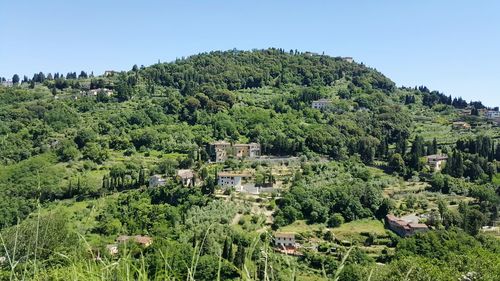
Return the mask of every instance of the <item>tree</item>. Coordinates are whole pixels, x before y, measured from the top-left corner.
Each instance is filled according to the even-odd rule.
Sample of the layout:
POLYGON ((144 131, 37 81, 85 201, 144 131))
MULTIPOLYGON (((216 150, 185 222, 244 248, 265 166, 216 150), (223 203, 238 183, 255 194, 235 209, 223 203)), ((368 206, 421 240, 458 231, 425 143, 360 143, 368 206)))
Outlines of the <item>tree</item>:
POLYGON ((445 201, 443 199, 439 199, 438 202, 438 209, 441 220, 443 220, 444 217, 446 212, 448 212, 448 208, 445 201))
POLYGON ((389 159, 388 165, 392 171, 402 174, 405 172, 405 163, 401 154, 397 153, 394 154, 393 153, 389 159))
POLYGON ((15 86, 16 85, 19 83, 20 79, 19 75, 18 74, 14 74, 12 78, 12 82, 15 86))
POLYGON ((79 75, 78 78, 81 79, 87 79, 88 77, 87 73, 86 72, 82 70, 79 75))
POLYGON ((382 219, 390 213, 394 206, 393 202, 388 198, 384 198, 382 201, 375 214, 378 219, 382 219))
POLYGON ((472 235, 476 235, 478 234, 480 229, 486 221, 486 218, 484 214, 483 214, 479 211, 475 209, 471 209, 463 215, 464 219, 464 230, 467 232, 472 235))
POLYGON ((95 141, 97 139, 97 135, 95 131, 90 128, 85 128, 78 131, 76 136, 75 136, 74 140, 77 145, 79 149, 81 149, 86 145, 91 142, 95 141))
POLYGON ((418 134, 415 138, 414 143, 413 141, 412 146, 409 157, 409 167, 416 171, 420 171, 422 167, 421 166, 420 158, 424 156, 424 142, 423 138, 419 135, 418 134))
POLYGON ((428 146, 427 153, 427 155, 430 155, 437 154, 438 151, 438 147, 437 140, 438 139, 434 138, 430 146, 428 146))
POLYGON ((66 162, 72 160, 76 160, 79 154, 79 152, 75 144, 71 141, 63 141, 60 145, 57 151, 60 160, 66 162))
POLYGON ((334 213, 328 220, 328 226, 331 227, 338 227, 342 224, 344 223, 344 217, 339 213, 334 213))
POLYGON ((222 258, 227 259, 225 260, 232 261, 233 259, 232 247, 233 245, 232 240, 228 237, 225 238, 223 248, 222 254, 222 258))
POLYGON ((242 269, 245 262, 245 258, 246 252, 245 254, 245 249, 244 245, 240 242, 238 244, 236 253, 234 259, 234 264, 237 268, 242 269))

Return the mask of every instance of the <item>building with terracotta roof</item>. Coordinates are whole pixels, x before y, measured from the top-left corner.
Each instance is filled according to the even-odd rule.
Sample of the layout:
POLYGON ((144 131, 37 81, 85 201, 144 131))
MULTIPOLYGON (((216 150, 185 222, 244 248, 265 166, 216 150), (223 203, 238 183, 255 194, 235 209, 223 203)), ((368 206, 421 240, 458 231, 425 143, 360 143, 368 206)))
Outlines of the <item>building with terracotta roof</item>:
POLYGON ((390 214, 389 213, 386 217, 386 221, 390 229, 397 234, 402 237, 406 237, 414 235, 414 234, 429 231, 429 227, 425 224, 410 222, 402 219, 390 214))
POLYGON ((294 246, 294 248, 296 244, 295 237, 295 233, 291 232, 276 232, 274 236, 274 240, 275 246, 279 247, 282 246, 294 246))
POLYGON ((274 249, 278 252, 289 255, 293 255, 298 256, 303 255, 297 249, 301 246, 296 242, 295 237, 295 233, 289 232, 276 232, 274 236, 274 245, 275 245, 274 249))

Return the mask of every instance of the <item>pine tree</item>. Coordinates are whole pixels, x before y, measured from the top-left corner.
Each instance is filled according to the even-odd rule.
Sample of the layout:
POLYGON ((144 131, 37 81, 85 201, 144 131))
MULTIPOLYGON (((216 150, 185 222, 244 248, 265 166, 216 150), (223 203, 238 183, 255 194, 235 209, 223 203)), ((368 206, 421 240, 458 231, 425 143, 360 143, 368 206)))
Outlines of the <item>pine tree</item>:
POLYGON ((19 83, 20 79, 18 74, 14 74, 12 78, 12 83, 16 85, 19 83))

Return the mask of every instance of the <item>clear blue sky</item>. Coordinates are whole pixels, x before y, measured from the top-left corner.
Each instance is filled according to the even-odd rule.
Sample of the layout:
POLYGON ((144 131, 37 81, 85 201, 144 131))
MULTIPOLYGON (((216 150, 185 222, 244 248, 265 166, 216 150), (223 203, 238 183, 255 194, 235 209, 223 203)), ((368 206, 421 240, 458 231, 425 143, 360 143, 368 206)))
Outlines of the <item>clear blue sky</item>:
POLYGON ((31 76, 35 72, 62 72, 86 70, 100 75, 105 70, 129 70, 133 64, 147 65, 197 53, 214 50, 266 48, 273 47, 319 52, 335 56, 353 56, 355 60, 376 68, 402 86, 422 85, 470 100, 481 100, 492 106, 500 105, 500 92, 498 84, 500 77, 500 1, 433 0, 405 1, 401 0, 329 1, 238 1, 234 0, 164 1, 91 0, 85 1, 56 0, 52 1, 0 0, 0 25, 2 32, 0 43, 0 76, 11 78, 14 73, 31 76))

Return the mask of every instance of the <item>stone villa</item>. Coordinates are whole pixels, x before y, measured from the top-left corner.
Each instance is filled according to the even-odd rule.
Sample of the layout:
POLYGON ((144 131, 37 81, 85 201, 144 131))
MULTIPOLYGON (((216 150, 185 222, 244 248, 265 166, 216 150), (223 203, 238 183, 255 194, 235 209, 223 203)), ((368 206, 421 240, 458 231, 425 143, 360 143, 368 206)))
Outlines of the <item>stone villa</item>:
POLYGON ((177 170, 176 176, 178 180, 180 180, 184 186, 194 186, 195 184, 195 175, 193 171, 194 170, 188 169, 179 169, 181 170, 177 170))
POLYGON ((224 141, 217 141, 209 145, 209 150, 210 160, 213 162, 223 162, 231 157, 240 158, 254 158, 260 155, 261 151, 260 144, 256 143, 242 144, 232 144, 228 142, 224 141))

